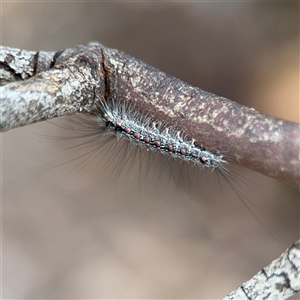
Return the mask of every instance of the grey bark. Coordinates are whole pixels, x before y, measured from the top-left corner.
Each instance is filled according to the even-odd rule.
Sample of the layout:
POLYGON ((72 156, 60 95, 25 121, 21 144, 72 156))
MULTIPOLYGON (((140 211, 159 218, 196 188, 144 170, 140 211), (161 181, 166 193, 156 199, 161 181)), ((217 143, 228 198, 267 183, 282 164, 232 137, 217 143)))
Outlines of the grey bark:
POLYGON ((242 284, 239 288, 222 299, 224 300, 251 300, 270 299, 274 300, 287 299, 296 293, 300 291, 300 240, 291 245, 280 257, 275 260, 268 266, 264 268, 248 281, 242 284))
POLYGON ((91 112, 97 102, 104 93, 104 81, 102 77, 98 76, 95 65, 101 64, 101 55, 99 58, 99 53, 93 53, 93 46, 89 46, 63 51, 39 54, 31 51, 24 55, 25 51, 3 47, 0 52, 0 75, 3 75, 3 83, 12 82, 0 87, 1 115, 0 131, 6 131, 14 128, 31 124, 37 122, 64 115, 82 111, 91 112), (90 64, 95 66, 92 70, 90 64), (21 80, 24 76, 27 80, 21 80), (57 60, 61 54, 60 61, 57 60), (21 71, 24 66, 25 71, 21 71))
MULTIPOLYGON (((181 131, 187 138, 195 140, 195 144, 222 155, 229 161, 246 167, 296 187, 300 180, 300 161, 299 157, 300 125, 261 114, 253 109, 245 107, 225 98, 207 92, 187 84, 117 50, 106 48, 97 42, 86 45, 56 52, 37 52, 1 47, 0 52, 0 118, 0 131, 4 132, 12 129, 59 116, 76 113, 96 113, 98 102, 115 100, 128 102, 140 112, 147 111, 153 121, 159 121, 181 131)), ((286 299, 299 290, 299 240, 276 260, 239 288, 223 299, 286 299)))
POLYGON ((227 161, 238 164, 298 188, 300 180, 300 161, 299 156, 300 134, 300 125, 261 114, 253 109, 241 105, 235 102, 191 86, 117 50, 107 48, 97 43, 56 52, 29 52, 2 47, 0 53, 0 69, 4 82, 12 82, 0 87, 1 113, 0 131, 4 131, 63 115, 82 112, 94 113, 100 100, 105 101, 116 99, 129 102, 141 111, 148 111, 154 121, 162 121, 173 128, 177 128, 190 140, 194 139, 196 145, 222 155, 227 161))

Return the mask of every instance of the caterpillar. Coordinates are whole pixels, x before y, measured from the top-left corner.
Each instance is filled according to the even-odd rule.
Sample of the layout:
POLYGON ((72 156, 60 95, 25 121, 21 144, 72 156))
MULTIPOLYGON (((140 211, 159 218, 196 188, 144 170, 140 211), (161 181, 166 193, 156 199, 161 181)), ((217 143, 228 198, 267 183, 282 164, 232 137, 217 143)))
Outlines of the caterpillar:
MULTIPOLYGON (((165 166, 165 162, 170 162, 165 169, 170 172, 170 176, 174 176, 173 172, 177 165, 175 161, 183 163, 179 168, 179 173, 177 179, 177 187, 185 180, 191 189, 191 181, 196 182, 196 187, 199 192, 199 186, 203 173, 209 170, 213 171, 216 175, 221 199, 223 204, 225 197, 222 188, 220 179, 222 179, 240 200, 249 212, 274 239, 274 236, 256 214, 247 202, 256 205, 243 195, 241 188, 246 187, 253 189, 246 181, 249 180, 240 174, 227 169, 227 156, 217 153, 196 145, 193 139, 188 139, 180 130, 180 128, 174 128, 170 126, 163 120, 155 121, 153 117, 148 113, 144 113, 131 104, 114 99, 99 103, 96 110, 93 115, 83 117, 77 116, 71 119, 71 123, 76 124, 76 134, 71 138, 90 138, 87 142, 83 142, 80 146, 92 146, 92 150, 85 152, 80 156, 65 163, 79 159, 83 160, 69 172, 81 169, 102 152, 102 148, 108 148, 108 153, 101 157, 106 161, 107 166, 113 166, 113 180, 111 184, 112 188, 124 170, 130 164, 140 163, 140 169, 147 172, 153 161, 153 153, 168 158, 163 160, 165 166), (191 178, 190 167, 194 167, 194 172, 198 175, 197 170, 202 171, 201 178, 191 178), (146 171, 142 166, 144 160, 149 163, 146 171), (187 176, 183 175, 183 170, 186 166, 187 176), (142 155, 149 153, 148 160, 142 155), (136 157, 136 151, 141 155, 136 157)), ((57 126, 65 129, 70 130, 70 126, 57 126)), ((161 179, 161 172, 157 178, 161 179)), ((161 166, 157 167, 162 172, 161 166)), ((203 188, 200 193, 204 193, 203 188)), ((70 148, 78 147, 75 145, 70 148)))
POLYGON ((221 164, 226 162, 221 155, 215 154, 202 148, 195 146, 194 140, 189 141, 184 138, 180 132, 169 128, 164 128, 161 124, 153 122, 149 116, 142 116, 135 111, 129 106, 124 104, 118 105, 115 100, 108 102, 102 103, 99 107, 98 117, 105 122, 106 130, 108 132, 114 132, 118 135, 125 137, 149 149, 181 159, 185 161, 190 161, 204 168, 219 168, 221 164))

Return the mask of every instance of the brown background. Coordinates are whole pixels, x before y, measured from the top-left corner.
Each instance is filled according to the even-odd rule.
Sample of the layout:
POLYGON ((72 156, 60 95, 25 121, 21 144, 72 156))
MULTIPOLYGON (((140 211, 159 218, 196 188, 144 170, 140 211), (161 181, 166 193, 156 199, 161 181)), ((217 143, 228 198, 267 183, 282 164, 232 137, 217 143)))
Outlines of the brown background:
MULTIPOLYGON (((154 161, 132 164, 134 157, 123 171, 117 168, 117 162, 124 163, 122 153, 113 153, 108 149, 100 149, 96 158, 89 163, 81 159, 67 162, 88 152, 87 148, 66 149, 81 142, 49 138, 69 135, 50 123, 41 123, 2 134, 2 243, 3 298, 51 299, 72 298, 188 298, 210 299, 224 296, 275 258, 292 242, 299 237, 299 216, 298 191, 255 173, 239 169, 240 178, 251 186, 241 185, 240 190, 255 206, 248 202, 267 230, 249 212, 232 191, 223 185, 223 198, 215 175, 208 172, 201 177, 195 168, 180 170, 181 165, 174 164, 172 170, 168 169, 165 158, 154 157, 154 161), (36 134, 47 135, 46 139, 36 134)), ((96 40, 109 47, 117 48, 193 85, 244 104, 271 115, 299 122, 299 3, 209 2, 51 2, 2 2, 2 45, 30 50, 57 50, 96 40)))

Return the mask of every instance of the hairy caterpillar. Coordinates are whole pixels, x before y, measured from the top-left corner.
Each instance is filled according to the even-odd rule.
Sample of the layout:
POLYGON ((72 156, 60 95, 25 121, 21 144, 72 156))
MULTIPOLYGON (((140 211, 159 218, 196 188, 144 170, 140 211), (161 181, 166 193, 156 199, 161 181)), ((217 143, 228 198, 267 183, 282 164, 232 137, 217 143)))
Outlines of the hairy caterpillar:
MULTIPOLYGON (((83 168, 97 157, 102 148, 107 148, 108 152, 105 156, 106 165, 114 165, 111 186, 113 187, 116 183, 121 184, 117 181, 126 167, 131 168, 134 164, 139 163, 142 170, 146 172, 152 166, 153 160, 153 155, 157 154, 163 162, 163 166, 158 166, 158 170, 157 183, 163 185, 163 183, 160 183, 162 168, 166 169, 169 173, 169 177, 174 177, 177 187, 182 185, 184 180, 189 185, 189 189, 194 188, 201 189, 201 195, 204 191, 200 185, 204 178, 202 176, 210 170, 216 175, 219 194, 222 204, 225 199, 221 182, 221 178, 240 200, 254 218, 274 237, 249 205, 248 202, 252 203, 248 198, 243 195, 242 189, 246 187, 253 188, 242 175, 231 170, 229 171, 226 166, 227 162, 226 158, 222 155, 196 145, 192 139, 188 139, 181 133, 180 128, 173 128, 167 125, 163 120, 154 122, 150 114, 141 112, 130 104, 116 100, 112 100, 99 103, 97 111, 92 116, 80 117, 71 121, 76 129, 76 134, 71 139, 80 137, 90 138, 80 146, 93 146, 91 150, 70 161, 84 159, 72 169, 71 172, 76 171, 83 168), (191 174, 191 168, 194 168, 192 177, 201 173, 201 178, 190 178, 191 174), (173 175, 174 169, 179 166, 179 170, 177 175, 173 175), (149 164, 145 167, 141 165, 149 164)), ((58 126, 69 130, 71 126, 58 126)), ((126 177, 130 176, 129 172, 126 177)))
POLYGON ((118 105, 115 101, 111 101, 108 103, 102 103, 99 108, 100 111, 98 116, 106 123, 106 130, 116 132, 116 134, 126 137, 131 140, 154 151, 156 150, 160 152, 186 161, 190 161, 205 168, 218 168, 225 161, 221 155, 217 155, 195 145, 194 141, 189 141, 184 138, 180 132, 170 128, 165 128, 160 124, 153 122, 149 116, 141 116, 133 110, 132 110, 130 106, 124 104, 118 105))

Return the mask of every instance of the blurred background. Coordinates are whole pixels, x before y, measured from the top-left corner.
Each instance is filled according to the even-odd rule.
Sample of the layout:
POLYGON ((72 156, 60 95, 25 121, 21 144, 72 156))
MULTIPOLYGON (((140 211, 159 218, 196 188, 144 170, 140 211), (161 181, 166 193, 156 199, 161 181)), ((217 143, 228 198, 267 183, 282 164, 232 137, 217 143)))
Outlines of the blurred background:
MULTIPOLYGON (((169 169, 164 158, 151 156, 150 163, 129 163, 122 172, 118 172, 118 163, 124 164, 122 152, 112 158, 110 149, 100 149, 96 158, 89 163, 79 157, 91 150, 87 147, 71 147, 81 142, 49 137, 64 137, 69 133, 52 124, 45 122, 2 133, 2 295, 4 299, 18 299, 180 298, 215 299, 224 296, 255 274, 274 259, 299 237, 299 194, 297 190, 253 172, 237 168, 233 170, 244 183, 238 187, 260 222, 255 218, 226 184, 219 185, 214 173, 199 174, 195 168, 182 168, 175 161, 169 169)), ((1 45, 30 50, 56 50, 96 41, 109 47, 118 49, 193 85, 256 109, 264 113, 299 123, 299 3, 271 2, 136 2, 80 2, 6 1, 1 4, 1 45)), ((60 118, 52 123, 64 124, 66 119, 60 118)))

